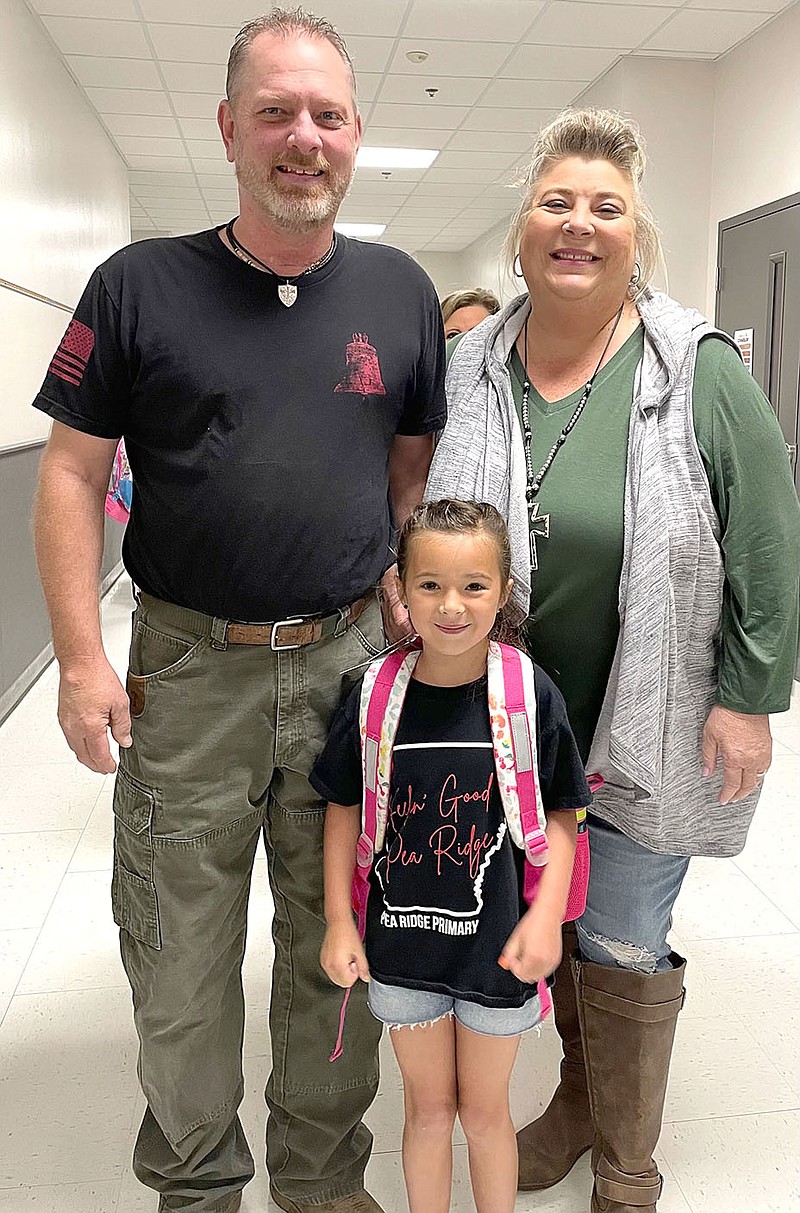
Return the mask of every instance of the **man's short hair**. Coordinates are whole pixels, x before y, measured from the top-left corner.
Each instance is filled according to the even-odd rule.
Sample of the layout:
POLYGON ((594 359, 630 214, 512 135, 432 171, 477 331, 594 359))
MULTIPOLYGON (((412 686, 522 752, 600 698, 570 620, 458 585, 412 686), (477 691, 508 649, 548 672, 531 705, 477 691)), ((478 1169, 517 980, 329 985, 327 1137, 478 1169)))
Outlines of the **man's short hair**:
POLYGON ((299 35, 328 41, 336 50, 347 67, 350 79, 354 104, 356 100, 356 83, 353 63, 344 40, 334 25, 326 19, 298 7, 293 9, 277 8, 248 22, 241 28, 234 41, 229 55, 226 80, 226 95, 230 103, 234 100, 247 52, 256 38, 263 33, 285 38, 299 35))

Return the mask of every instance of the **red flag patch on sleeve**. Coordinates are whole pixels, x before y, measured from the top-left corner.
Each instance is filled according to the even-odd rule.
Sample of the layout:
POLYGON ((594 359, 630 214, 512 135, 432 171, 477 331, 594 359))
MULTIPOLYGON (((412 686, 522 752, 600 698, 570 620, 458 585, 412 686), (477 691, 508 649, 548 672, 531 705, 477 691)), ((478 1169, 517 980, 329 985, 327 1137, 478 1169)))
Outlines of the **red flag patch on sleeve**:
POLYGON ((50 364, 49 371, 74 386, 80 386, 89 358, 94 348, 95 340, 93 331, 77 319, 73 319, 68 326, 60 344, 50 364))

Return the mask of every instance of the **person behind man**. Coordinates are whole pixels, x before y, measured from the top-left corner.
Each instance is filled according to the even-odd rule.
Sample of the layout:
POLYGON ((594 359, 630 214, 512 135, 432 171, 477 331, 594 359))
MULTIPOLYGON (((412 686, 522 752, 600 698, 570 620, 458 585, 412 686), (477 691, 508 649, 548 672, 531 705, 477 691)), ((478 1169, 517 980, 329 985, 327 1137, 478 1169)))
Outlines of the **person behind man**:
POLYGON ((300 10, 277 10, 244 26, 233 44, 218 120, 228 159, 237 168, 240 214, 223 229, 126 247, 94 272, 35 403, 55 420, 43 462, 36 517, 37 552, 61 672, 59 719, 77 759, 96 772, 114 771, 106 728, 121 745, 114 799, 115 853, 112 898, 140 1041, 140 1075, 148 1105, 135 1147, 134 1171, 160 1195, 159 1210, 235 1211, 255 1166, 240 1123, 244 1013, 241 979, 249 886, 257 841, 264 836, 275 906, 267 1158, 273 1199, 283 1210, 366 1213, 380 1209, 362 1186, 372 1139, 361 1118, 376 1093, 378 1025, 358 998, 346 1059, 330 1067, 328 1042, 336 1033, 340 1000, 321 970, 323 804, 306 780, 348 676, 384 645, 376 587, 388 566, 392 530, 421 498, 435 433, 444 424, 444 343, 438 303, 426 274, 398 250, 354 242, 334 234, 334 219, 353 175, 361 132, 351 60, 334 26, 300 10), (124 434, 136 488, 122 554, 138 593, 126 694, 103 652, 96 587, 103 541, 102 508, 117 439, 124 434))
POLYGON ((479 288, 451 292, 441 302, 442 315, 445 326, 445 335, 447 340, 469 331, 489 316, 497 313, 500 309, 500 303, 491 291, 479 288))
POLYGON ((542 1190, 563 1179, 583 1152, 593 1147, 591 1213, 654 1212, 662 1183, 653 1155, 660 1130, 674 1033, 683 998, 684 960, 669 947, 670 917, 692 855, 731 856, 742 850, 772 753, 768 714, 788 708, 797 648, 800 515, 784 441, 771 405, 744 367, 733 342, 698 314, 650 287, 661 250, 656 224, 640 193, 646 155, 636 123, 608 110, 567 110, 540 131, 506 247, 527 289, 491 320, 458 341, 446 379, 451 416, 435 455, 425 496, 489 499, 507 519, 512 543, 513 604, 527 619, 530 651, 562 690, 582 759, 606 780, 589 810, 591 873, 585 914, 565 934, 553 996, 564 1052, 560 1084, 545 1114, 518 1133, 520 1188, 542 1190))

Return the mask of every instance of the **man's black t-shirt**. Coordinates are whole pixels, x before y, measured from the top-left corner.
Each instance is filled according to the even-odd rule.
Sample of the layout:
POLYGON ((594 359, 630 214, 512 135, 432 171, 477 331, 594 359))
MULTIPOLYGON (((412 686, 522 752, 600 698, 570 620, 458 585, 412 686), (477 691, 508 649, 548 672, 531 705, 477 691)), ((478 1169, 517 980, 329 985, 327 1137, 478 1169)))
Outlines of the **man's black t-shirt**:
MULTIPOLYGON (((495 775, 486 677, 462 686, 439 688, 411 679, 395 739, 386 840, 371 872, 366 944, 371 976, 384 983, 441 993, 490 1006, 517 1007, 535 995, 537 987, 523 983, 496 963, 503 947, 526 908, 522 898, 523 854, 509 836, 495 775)), ((561 695, 548 677, 536 668, 538 769, 545 810, 573 810, 588 804, 591 797, 561 695)), ((357 804, 363 795, 359 729, 360 686, 355 688, 334 717, 329 739, 312 772, 311 782, 320 795, 336 804, 357 804)))
POLYGON ((240 262, 211 230, 187 237, 144 241, 121 250, 93 274, 34 405, 72 428, 103 438, 125 437, 134 483, 133 507, 122 552, 134 583, 158 598, 222 617, 256 622, 331 611, 360 597, 391 564, 387 464, 392 437, 433 432, 444 426, 444 342, 440 312, 433 285, 418 265, 397 249, 338 238, 336 252, 323 268, 298 279, 298 300, 288 309, 278 299, 276 278, 240 262))

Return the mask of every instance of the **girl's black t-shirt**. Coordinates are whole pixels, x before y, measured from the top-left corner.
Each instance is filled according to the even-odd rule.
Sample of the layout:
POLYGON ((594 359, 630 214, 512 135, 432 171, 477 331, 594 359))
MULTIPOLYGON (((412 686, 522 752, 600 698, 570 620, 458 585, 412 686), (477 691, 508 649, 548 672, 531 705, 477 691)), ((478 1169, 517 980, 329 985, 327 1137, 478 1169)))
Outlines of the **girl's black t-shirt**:
MULTIPOLYGON (((526 908, 522 898, 523 855, 508 833, 495 773, 486 676, 474 682, 456 687, 433 686, 411 679, 395 739, 386 840, 372 868, 367 924, 366 950, 372 976, 380 982, 443 994, 496 1007, 519 1007, 536 994, 536 986, 523 983, 496 963, 507 940, 526 908)), ((545 810, 574 810, 588 804, 591 796, 560 693, 544 672, 536 668, 538 769, 545 810)), ((362 777, 359 728, 360 684, 337 710, 326 746, 312 771, 311 782, 319 794, 334 804, 351 805, 362 801, 362 777)))

